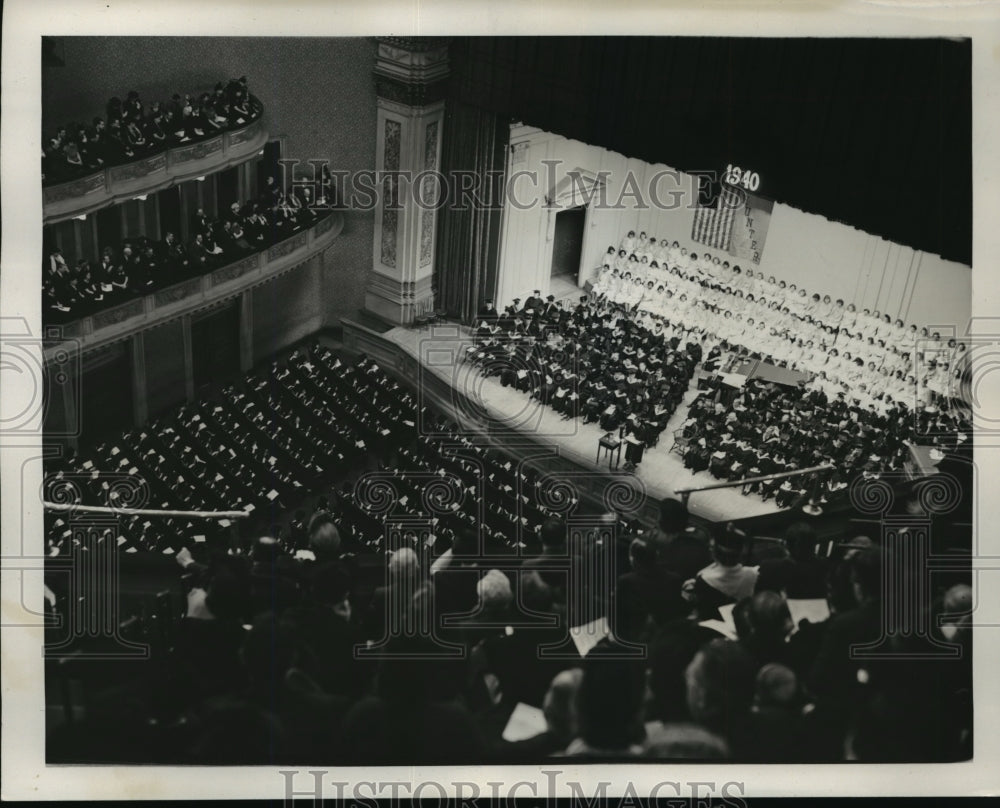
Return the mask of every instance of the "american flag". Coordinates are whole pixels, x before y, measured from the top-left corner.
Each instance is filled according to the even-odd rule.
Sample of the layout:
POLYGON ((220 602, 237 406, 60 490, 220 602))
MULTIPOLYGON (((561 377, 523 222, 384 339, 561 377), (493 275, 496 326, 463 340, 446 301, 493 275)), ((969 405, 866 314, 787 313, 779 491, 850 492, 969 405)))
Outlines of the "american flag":
POLYGON ((738 212, 742 209, 744 200, 743 194, 737 189, 723 182, 714 206, 700 207, 695 210, 692 232, 692 240, 712 248, 729 251, 734 223, 738 212))

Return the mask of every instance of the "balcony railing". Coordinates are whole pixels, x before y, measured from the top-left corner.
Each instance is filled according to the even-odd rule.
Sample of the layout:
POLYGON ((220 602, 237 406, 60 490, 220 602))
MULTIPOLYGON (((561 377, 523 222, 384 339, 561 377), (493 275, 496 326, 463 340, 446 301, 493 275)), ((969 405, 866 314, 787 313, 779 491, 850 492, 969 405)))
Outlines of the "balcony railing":
POLYGON ((246 161, 262 149, 268 140, 268 128, 263 111, 254 121, 239 129, 228 130, 212 137, 181 145, 122 164, 108 167, 86 176, 43 188, 43 223, 49 224, 89 213, 139 195, 157 191, 246 161))
POLYGON ((189 278, 65 324, 48 327, 44 353, 46 362, 56 356, 90 349, 146 329, 240 293, 297 266, 329 246, 343 229, 343 213, 332 212, 309 227, 299 231, 267 248, 199 276, 189 278))
POLYGON ((675 489, 675 493, 681 497, 682 501, 686 503, 692 494, 712 490, 734 487, 739 487, 758 482, 763 482, 821 472, 834 470, 835 466, 828 463, 807 468, 751 477, 708 484, 701 486, 675 489))

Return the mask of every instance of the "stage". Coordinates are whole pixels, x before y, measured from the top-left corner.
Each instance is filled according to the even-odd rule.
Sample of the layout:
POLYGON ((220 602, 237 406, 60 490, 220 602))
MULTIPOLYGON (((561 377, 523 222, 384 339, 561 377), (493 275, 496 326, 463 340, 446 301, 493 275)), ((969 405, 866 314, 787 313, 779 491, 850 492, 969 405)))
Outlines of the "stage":
MULTIPOLYGON (((608 471, 607 455, 603 453, 600 464, 596 462, 599 439, 606 433, 595 423, 584 424, 582 418, 565 420, 553 409, 533 399, 526 393, 500 384, 498 377, 484 378, 474 364, 461 361, 472 342, 470 329, 456 324, 448 323, 419 329, 396 327, 381 335, 419 363, 421 373, 432 373, 461 394, 454 398, 467 398, 515 434, 523 434, 557 449, 560 455, 585 468, 608 471)), ((680 456, 670 451, 674 441, 673 434, 687 418, 688 408, 698 394, 694 379, 678 410, 673 415, 655 447, 646 449, 642 462, 633 474, 644 486, 647 497, 657 499, 675 495, 674 490, 721 482, 707 471, 693 473, 684 466, 680 456)), ((694 493, 688 502, 692 514, 711 521, 725 521, 774 513, 780 510, 772 500, 765 502, 757 495, 743 496, 737 487, 694 493)))

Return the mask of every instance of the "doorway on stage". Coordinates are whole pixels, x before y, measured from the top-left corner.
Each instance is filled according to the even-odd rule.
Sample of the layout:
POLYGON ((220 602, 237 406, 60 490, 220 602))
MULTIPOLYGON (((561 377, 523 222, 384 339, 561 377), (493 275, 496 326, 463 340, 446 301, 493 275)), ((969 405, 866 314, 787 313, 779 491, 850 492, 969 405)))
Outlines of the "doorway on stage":
POLYGON ((586 206, 580 206, 560 211, 556 214, 554 231, 551 270, 551 291, 557 298, 566 292, 575 291, 578 287, 586 213, 586 206))

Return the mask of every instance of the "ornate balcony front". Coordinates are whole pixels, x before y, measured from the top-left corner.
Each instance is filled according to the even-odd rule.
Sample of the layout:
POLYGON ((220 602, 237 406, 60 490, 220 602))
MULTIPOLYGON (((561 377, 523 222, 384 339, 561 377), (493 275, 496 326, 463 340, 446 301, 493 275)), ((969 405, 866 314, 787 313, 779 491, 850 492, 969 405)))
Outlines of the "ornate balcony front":
POLYGON ((229 130, 209 138, 181 145, 122 164, 108 167, 92 174, 43 188, 43 223, 49 224, 84 215, 137 196, 153 192, 245 162, 255 156, 268 141, 268 126, 264 112, 243 128, 229 130))

